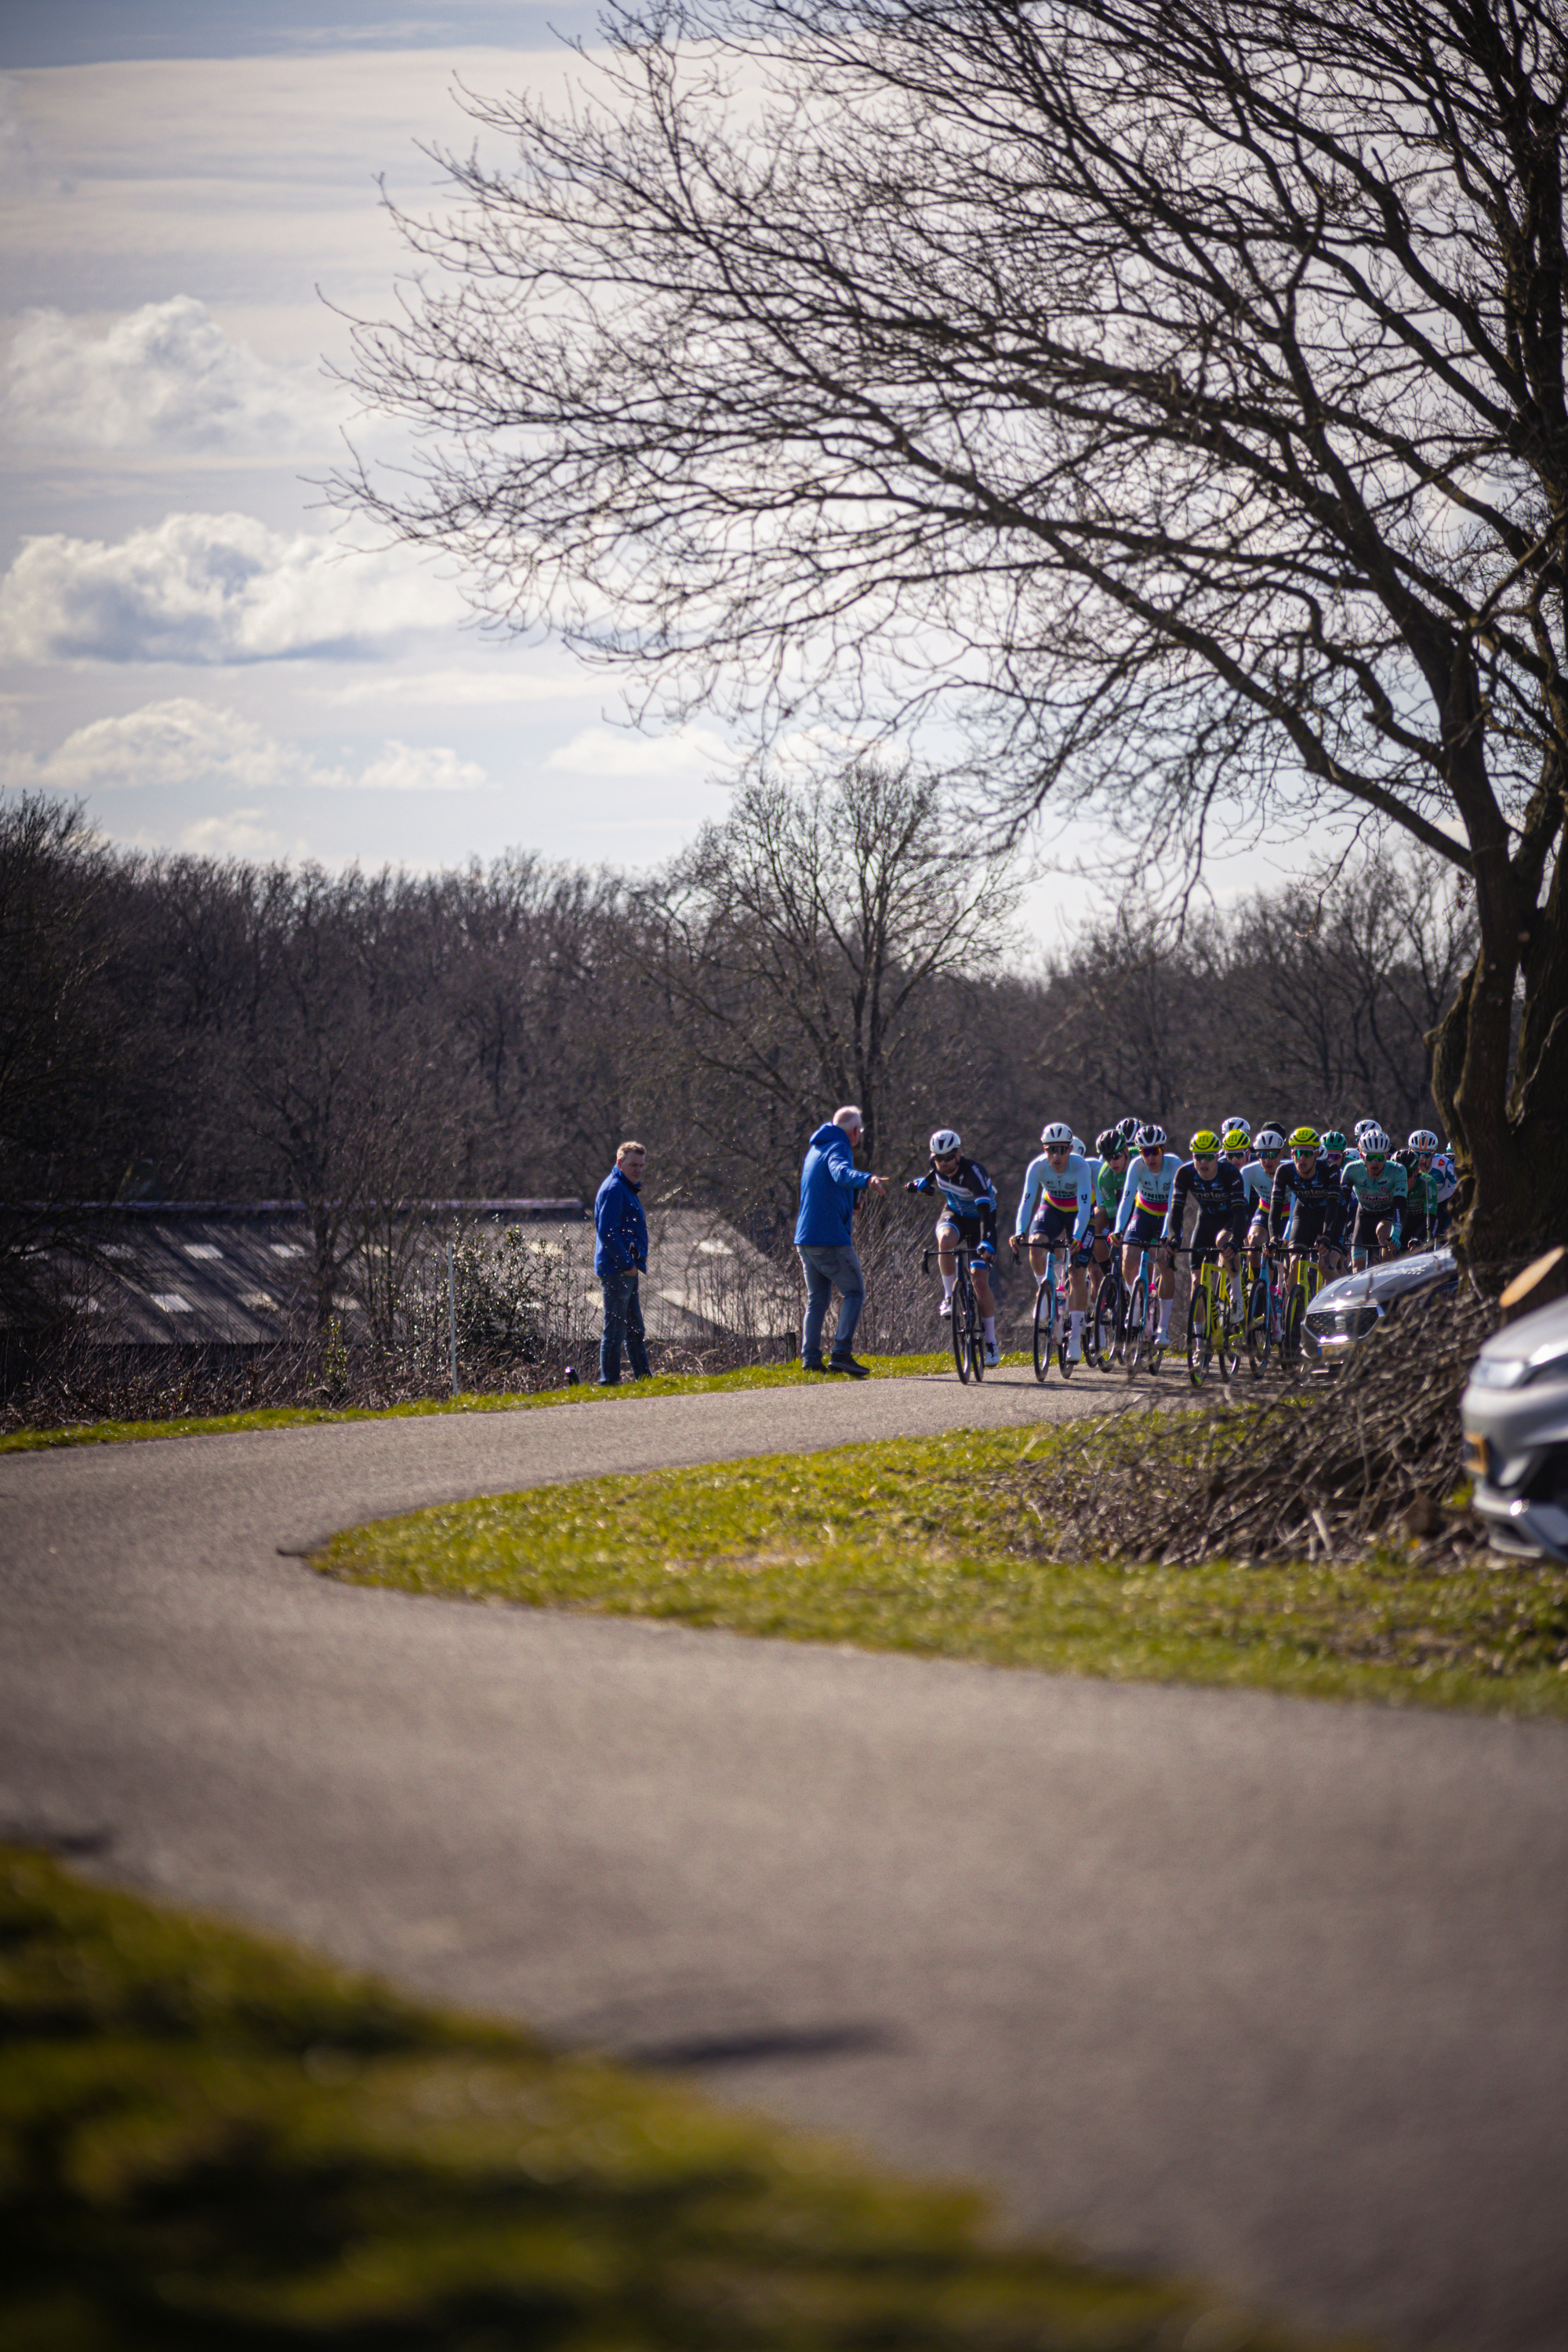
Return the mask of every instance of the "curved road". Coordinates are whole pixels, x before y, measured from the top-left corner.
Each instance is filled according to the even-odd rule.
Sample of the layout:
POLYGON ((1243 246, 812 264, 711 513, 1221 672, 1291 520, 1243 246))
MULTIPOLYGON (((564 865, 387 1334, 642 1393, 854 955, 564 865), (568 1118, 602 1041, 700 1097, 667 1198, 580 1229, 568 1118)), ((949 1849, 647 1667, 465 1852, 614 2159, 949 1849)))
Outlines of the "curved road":
POLYGON ((965 1392, 952 1380, 840 1385, 119 1445, 0 1459, 0 1828, 59 1840, 107 1875, 235 1913, 458 2000, 534 2021, 556 2037, 683 2069, 713 2092, 842 2133, 913 2169, 989 2181, 1015 2222, 1069 2234, 1104 2255, 1194 2271, 1309 2325, 1359 2327, 1394 2343, 1558 2352, 1568 2340, 1568 1727, 1324 1706, 1243 1693, 1099 1684, 521 1611, 479 1609, 326 1582, 288 1557, 335 1528, 422 1503, 562 1477, 1079 1411, 1127 1391, 1086 1380, 1067 1392, 1007 1376, 965 1392))

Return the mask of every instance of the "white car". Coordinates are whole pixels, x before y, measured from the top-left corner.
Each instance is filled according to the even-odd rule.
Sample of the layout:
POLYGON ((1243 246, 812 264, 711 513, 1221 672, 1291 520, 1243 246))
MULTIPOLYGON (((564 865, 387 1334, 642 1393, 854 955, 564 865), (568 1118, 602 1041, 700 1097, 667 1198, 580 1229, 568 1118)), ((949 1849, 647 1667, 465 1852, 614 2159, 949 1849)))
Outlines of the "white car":
POLYGON ((1480 1351, 1460 1404, 1467 1467, 1474 1477, 1473 1506, 1487 1521, 1492 1549, 1516 1556, 1568 1560, 1568 1300, 1561 1300, 1523 1317, 1489 1339, 1480 1351))
POLYGON ((1337 1278, 1321 1288, 1305 1312, 1304 1335, 1310 1349, 1327 1364, 1343 1359, 1394 1310, 1415 1298, 1439 1293, 1454 1294, 1458 1277, 1453 1251, 1442 1248, 1398 1257, 1363 1271, 1337 1278))

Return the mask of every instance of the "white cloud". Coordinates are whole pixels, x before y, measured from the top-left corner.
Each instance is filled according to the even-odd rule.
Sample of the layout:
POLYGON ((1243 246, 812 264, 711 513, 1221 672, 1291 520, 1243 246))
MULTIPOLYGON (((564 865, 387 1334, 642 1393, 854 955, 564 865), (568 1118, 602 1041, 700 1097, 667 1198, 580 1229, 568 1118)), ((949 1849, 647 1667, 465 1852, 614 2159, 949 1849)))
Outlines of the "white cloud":
POLYGON ((335 425, 346 415, 346 398, 308 369, 277 366, 228 338, 204 302, 184 294, 130 311, 100 334, 55 309, 37 309, 23 314, 6 359, 0 416, 13 440, 30 446, 134 454, 278 456, 303 450, 326 451, 335 425))
POLYGON ((252 516, 184 513, 110 544, 54 534, 28 539, 0 585, 0 628, 14 660, 162 661, 193 665, 358 656, 416 628, 455 625, 462 608, 454 593, 406 556, 350 550, 319 534, 274 532, 252 516))
POLYGON ((498 667, 479 671, 452 667, 430 671, 379 673, 321 689, 323 699, 333 706, 352 707, 371 701, 382 706, 388 700, 472 708, 552 702, 590 698, 604 700, 606 687, 603 677, 580 668, 539 675, 498 667))
POLYGON ((262 822, 263 811, 247 808, 227 815, 208 817, 184 828, 178 842, 181 849, 195 856, 217 858, 279 859, 286 853, 283 837, 262 822))
MULTIPOLYGON (((126 789, 224 789, 250 795, 283 788, 448 793, 483 790, 488 782, 484 770, 449 747, 416 747, 387 740, 365 761, 323 760, 305 747, 278 740, 256 722, 229 710, 181 697, 91 723, 73 732, 53 752, 0 754, 0 784, 19 789, 44 787, 75 795, 126 789)), ((250 821, 253 811, 207 822, 216 824, 250 821)))
POLYGON ((705 729, 679 730, 654 739, 604 728, 584 730, 549 755, 547 768, 588 776, 644 778, 651 781, 689 774, 698 764, 734 768, 739 754, 719 734, 705 729))
POLYGON ((361 789, 388 791, 470 791, 483 789, 487 781, 484 769, 473 761, 462 759, 452 747, 413 747, 396 740, 388 740, 379 757, 372 761, 353 782, 361 789))

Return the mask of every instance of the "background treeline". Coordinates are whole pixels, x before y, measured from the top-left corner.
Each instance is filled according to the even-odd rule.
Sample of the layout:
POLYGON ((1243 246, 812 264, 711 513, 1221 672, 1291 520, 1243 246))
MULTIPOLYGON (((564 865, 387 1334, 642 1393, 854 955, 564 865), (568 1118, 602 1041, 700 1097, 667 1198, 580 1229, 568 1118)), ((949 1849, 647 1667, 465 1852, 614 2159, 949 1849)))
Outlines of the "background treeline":
POLYGON ((921 1166, 931 1124, 951 1120, 1012 1192, 1046 1116, 1068 1118, 1084 1136, 1127 1109, 1162 1118, 1176 1138, 1228 1110, 1327 1122, 1374 1112, 1397 1130, 1435 1119, 1425 1039, 1475 953, 1469 892, 1440 861, 1367 856, 1320 885, 1299 883, 1181 921, 1133 898, 1110 900, 1054 951, 1018 939, 1019 866, 1001 850, 975 852, 934 776, 858 764, 803 785, 758 777, 685 853, 651 876, 555 866, 526 852, 434 874, 325 870, 110 851, 70 808, 37 796, 0 805, 0 1194, 10 1288, 68 1202, 150 1192, 163 1199, 303 1199, 321 1218, 323 1281, 330 1281, 333 1221, 369 1201, 524 1194, 591 1198, 618 1138, 635 1132, 649 1146, 651 1197, 717 1207, 768 1244, 788 1230, 805 1137, 843 1098, 866 1106, 868 1162, 895 1177, 921 1166))

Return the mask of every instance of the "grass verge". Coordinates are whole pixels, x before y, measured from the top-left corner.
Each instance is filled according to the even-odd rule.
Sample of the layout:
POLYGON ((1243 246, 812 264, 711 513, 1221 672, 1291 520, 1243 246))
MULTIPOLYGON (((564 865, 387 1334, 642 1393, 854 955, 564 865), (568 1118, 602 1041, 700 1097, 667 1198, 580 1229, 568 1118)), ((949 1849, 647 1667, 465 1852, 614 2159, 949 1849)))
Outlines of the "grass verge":
POLYGON ((1042 1557, 1041 1529, 1018 1469, 1048 1477, 1052 1449, 1085 1444, 1083 1424, 1020 1440, 1016 1432, 971 1432, 531 1490, 377 1523, 337 1537, 314 1563, 325 1574, 451 1597, 670 1619, 741 1633, 1118 1678, 1243 1685, 1315 1696, 1545 1716, 1568 1715, 1568 1570, 1503 1564, 1444 1572, 1422 1568, 1407 1546, 1385 1548, 1362 1563, 1213 1563, 1164 1567, 1055 1561, 1042 1557))
MULTIPOLYGON (((567 1404, 602 1403, 721 1391, 801 1386, 813 1378, 793 1364, 749 1366, 716 1375, 660 1374, 643 1381, 624 1381, 619 1387, 600 1390, 592 1380, 557 1390, 512 1392, 461 1392, 455 1397, 416 1401, 383 1408, 277 1407, 219 1415, 133 1422, 104 1420, 45 1430, 20 1430, 0 1435, 0 1454, 90 1444, 301 1426, 335 1422, 378 1421, 440 1414, 495 1412, 567 1404)), ((864 1358, 874 1377, 905 1377, 942 1372, 952 1368, 948 1354, 864 1358)))
POLYGON ((0 2022, 8 2053, 0 2089, 0 2338, 36 2352, 207 2352, 207 2347, 550 2347, 552 2352, 900 2347, 900 2352, 1142 2352, 1221 2342, 1228 2352, 1266 2352, 1287 2339, 1186 2286, 1116 2276, 1043 2247, 997 2245, 976 2197, 902 2181, 814 2142, 717 2109, 679 2087, 603 2063, 552 2055, 521 2032, 433 2009, 252 1935, 79 1883, 42 1855, 0 1849, 0 2022))

